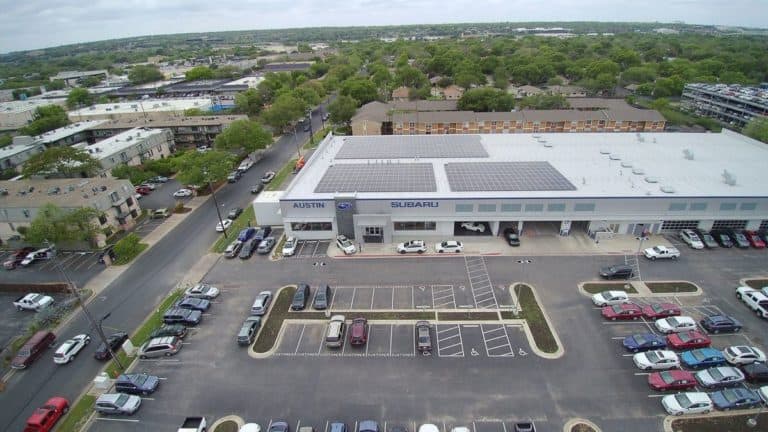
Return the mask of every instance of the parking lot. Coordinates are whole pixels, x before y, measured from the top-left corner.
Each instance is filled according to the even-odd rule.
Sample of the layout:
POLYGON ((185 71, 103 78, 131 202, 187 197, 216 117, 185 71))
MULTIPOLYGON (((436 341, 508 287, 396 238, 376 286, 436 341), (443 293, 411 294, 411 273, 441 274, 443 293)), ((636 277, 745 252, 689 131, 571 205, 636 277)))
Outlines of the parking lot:
POLYGON ((291 257, 286 258, 304 258, 327 257, 327 251, 331 241, 329 240, 302 240, 297 243, 296 253, 291 257))

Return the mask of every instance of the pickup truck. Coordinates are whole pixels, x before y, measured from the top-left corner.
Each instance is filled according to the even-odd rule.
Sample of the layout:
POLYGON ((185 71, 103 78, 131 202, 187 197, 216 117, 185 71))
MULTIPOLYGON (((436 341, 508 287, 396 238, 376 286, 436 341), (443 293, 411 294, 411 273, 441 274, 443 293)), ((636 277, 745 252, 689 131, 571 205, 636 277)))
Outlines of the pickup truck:
POLYGON ((674 247, 669 247, 660 245, 648 248, 643 251, 644 256, 650 260, 663 259, 672 259, 674 260, 680 257, 680 253, 678 249, 674 247))
POLYGON ((207 429, 207 425, 205 417, 187 417, 184 421, 182 425, 176 432, 205 432, 207 429))
POLYGON ((747 305, 758 316, 764 318, 768 318, 768 298, 760 291, 745 286, 741 286, 736 289, 736 297, 747 305))
POLYGON ((36 293, 31 293, 21 297, 12 303, 19 311, 24 310, 31 310, 36 312, 52 304, 55 300, 51 297, 36 293))

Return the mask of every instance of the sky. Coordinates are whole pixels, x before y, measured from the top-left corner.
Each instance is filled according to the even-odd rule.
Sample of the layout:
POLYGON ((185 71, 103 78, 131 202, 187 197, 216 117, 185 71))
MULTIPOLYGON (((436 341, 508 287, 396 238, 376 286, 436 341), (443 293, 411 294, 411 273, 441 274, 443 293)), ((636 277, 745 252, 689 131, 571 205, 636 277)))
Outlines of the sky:
POLYGON ((768 0, 443 0, 154 0, 0 0, 0 53, 33 49, 77 43, 136 36, 178 33, 333 26, 355 26, 467 22, 582 21, 663 22, 682 21, 686 23, 762 27, 768 23, 768 0))

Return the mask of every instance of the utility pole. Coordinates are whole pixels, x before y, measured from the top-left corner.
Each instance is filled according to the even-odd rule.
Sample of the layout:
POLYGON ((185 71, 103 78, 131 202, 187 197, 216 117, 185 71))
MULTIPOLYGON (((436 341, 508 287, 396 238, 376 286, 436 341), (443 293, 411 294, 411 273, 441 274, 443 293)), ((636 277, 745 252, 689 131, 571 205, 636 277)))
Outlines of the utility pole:
POLYGON ((219 222, 223 229, 223 234, 226 240, 227 239, 228 239, 227 233, 227 229, 224 226, 219 207, 215 194, 215 192, 209 179, 207 182, 211 193, 213 198, 219 222))
POLYGON ((313 147, 314 145, 313 133, 312 122, 312 108, 310 107, 307 112, 308 114, 309 127, 310 137, 310 143, 313 147))

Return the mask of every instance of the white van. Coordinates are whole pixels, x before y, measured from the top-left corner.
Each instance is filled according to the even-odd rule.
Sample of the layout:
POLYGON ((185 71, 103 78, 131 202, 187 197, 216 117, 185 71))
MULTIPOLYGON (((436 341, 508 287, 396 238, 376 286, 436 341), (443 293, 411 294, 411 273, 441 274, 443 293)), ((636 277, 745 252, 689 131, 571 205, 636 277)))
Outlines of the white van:
POLYGON ((342 347, 344 341, 345 329, 345 316, 341 315, 334 315, 331 319, 328 325, 325 341, 327 347, 332 348, 337 348, 342 347))

